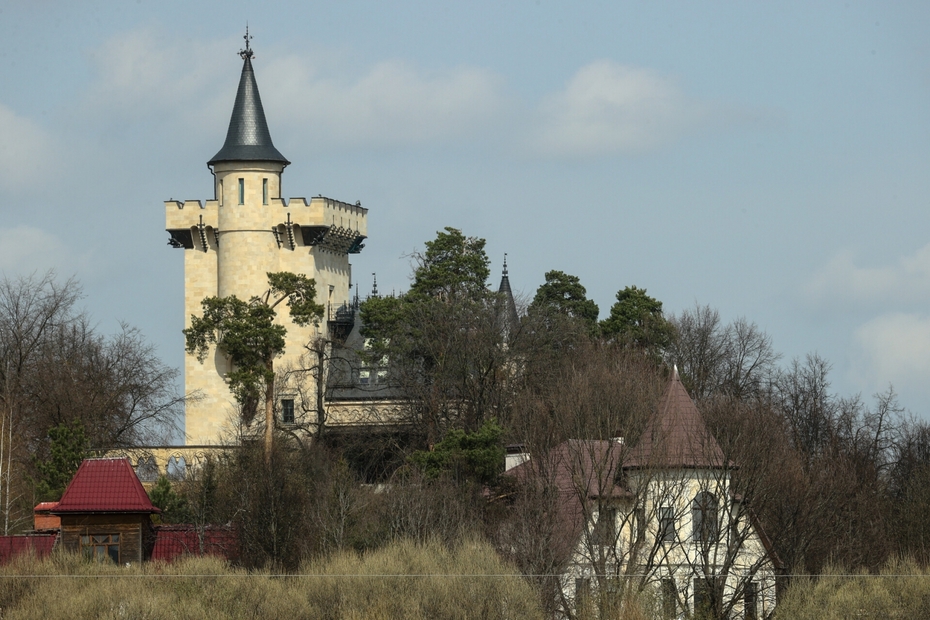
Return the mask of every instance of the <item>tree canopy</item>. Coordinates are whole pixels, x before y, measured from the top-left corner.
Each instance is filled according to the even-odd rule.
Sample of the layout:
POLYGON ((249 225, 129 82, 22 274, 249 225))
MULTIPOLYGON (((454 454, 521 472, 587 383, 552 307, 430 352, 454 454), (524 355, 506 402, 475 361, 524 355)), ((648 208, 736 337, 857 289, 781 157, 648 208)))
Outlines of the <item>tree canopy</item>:
POLYGON ((552 312, 561 314, 581 321, 587 326, 589 333, 593 335, 596 331, 599 308, 593 300, 587 298, 587 292, 577 276, 570 275, 560 271, 555 270, 545 273, 545 283, 539 287, 529 309, 533 312, 547 313, 552 312))
POLYGON ((484 248, 486 243, 484 239, 466 236, 458 229, 447 227, 442 231, 438 232, 435 240, 425 242, 426 249, 423 253, 414 255, 415 265, 413 282, 407 295, 412 298, 427 297, 453 299, 464 297, 472 299, 482 299, 488 294, 487 283, 490 274, 489 261, 484 248))
POLYGON ((370 298, 361 304, 362 335, 369 339, 371 360, 388 360, 389 381, 408 396, 407 414, 425 442, 436 442, 452 427, 475 431, 486 418, 497 415, 504 393, 502 389, 509 354, 504 344, 505 335, 498 318, 502 308, 497 296, 486 287, 490 269, 483 239, 466 236, 458 229, 446 228, 426 244, 426 252, 414 254, 414 268, 411 289, 398 297, 370 298))
POLYGON ((662 352, 672 341, 674 331, 672 326, 665 318, 662 311, 662 302, 648 295, 646 289, 640 289, 635 286, 628 286, 616 294, 616 301, 611 308, 609 316, 600 323, 601 332, 605 337, 614 339, 627 345, 654 352, 662 352))

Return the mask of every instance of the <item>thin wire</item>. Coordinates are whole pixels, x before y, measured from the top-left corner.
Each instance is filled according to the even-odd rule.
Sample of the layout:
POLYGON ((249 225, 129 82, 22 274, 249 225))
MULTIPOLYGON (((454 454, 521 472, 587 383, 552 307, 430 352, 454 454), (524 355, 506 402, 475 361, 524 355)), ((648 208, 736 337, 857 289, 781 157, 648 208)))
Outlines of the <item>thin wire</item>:
MULTIPOLYGON (((0 579, 79 578, 246 578, 286 579, 293 578, 566 578, 565 574, 313 574, 275 574, 247 573, 241 574, 233 573, 211 574, 156 574, 0 574, 0 579)), ((774 575, 776 579, 788 577, 795 578, 827 579, 835 578, 929 578, 930 574, 829 574, 825 575, 807 574, 774 575)), ((584 577, 624 578, 657 577, 653 574, 633 574, 620 576, 610 575, 585 575, 584 577)))

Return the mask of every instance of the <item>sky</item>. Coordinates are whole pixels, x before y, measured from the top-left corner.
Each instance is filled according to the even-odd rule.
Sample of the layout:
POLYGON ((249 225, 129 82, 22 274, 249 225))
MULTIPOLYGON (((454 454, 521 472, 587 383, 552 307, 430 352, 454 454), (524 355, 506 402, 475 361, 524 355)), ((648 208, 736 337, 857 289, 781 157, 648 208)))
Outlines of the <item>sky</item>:
POLYGON ((930 2, 549 2, 240 2, 4 0, 0 8, 0 271, 8 279, 52 269, 83 284, 83 304, 103 333, 115 333, 121 321, 139 327, 170 366, 183 365, 183 250, 168 247, 163 200, 212 199, 212 178, 205 162, 223 145, 242 64, 238 54, 248 22, 256 76, 274 144, 292 163, 283 174, 283 197, 327 196, 369 208, 367 247, 353 258, 353 274, 364 297, 376 272, 381 293, 408 288, 411 254, 447 225, 486 240, 496 287, 505 253, 516 294, 530 300, 549 269, 577 275, 606 318, 617 291, 634 284, 660 300, 669 315, 703 304, 717 308, 725 322, 744 316, 770 334, 784 364, 813 352, 832 362, 832 390, 869 399, 893 386, 904 408, 930 421, 930 28, 930 2))

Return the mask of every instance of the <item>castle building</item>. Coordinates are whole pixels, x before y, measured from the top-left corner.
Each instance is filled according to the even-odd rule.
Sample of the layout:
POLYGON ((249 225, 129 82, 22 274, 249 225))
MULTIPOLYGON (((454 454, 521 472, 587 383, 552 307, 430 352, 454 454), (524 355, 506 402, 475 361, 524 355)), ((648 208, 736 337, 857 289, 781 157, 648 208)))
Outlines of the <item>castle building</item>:
MULTIPOLYGON (((267 291, 267 273, 285 271, 307 275, 316 281, 317 301, 325 307, 327 314, 322 325, 301 327, 291 323, 286 312, 279 312, 278 321, 288 329, 285 353, 274 362, 282 367, 295 363, 307 344, 339 320, 338 309, 348 307, 351 293, 351 267, 348 255, 360 252, 367 235, 367 208, 323 197, 281 199, 281 177, 289 162, 272 143, 252 65, 253 53, 246 33, 246 48, 240 52, 243 67, 224 145, 207 163, 213 177, 214 198, 206 200, 165 201, 166 228, 170 235, 169 244, 184 251, 185 294, 184 299, 185 327, 190 327, 190 316, 202 314, 201 301, 210 296, 235 296, 246 301, 267 291)), ((185 432, 187 445, 214 445, 228 442, 238 423, 238 407, 223 377, 229 369, 226 358, 217 352, 201 363, 193 356, 185 356, 185 391, 191 397, 185 411, 185 432)))

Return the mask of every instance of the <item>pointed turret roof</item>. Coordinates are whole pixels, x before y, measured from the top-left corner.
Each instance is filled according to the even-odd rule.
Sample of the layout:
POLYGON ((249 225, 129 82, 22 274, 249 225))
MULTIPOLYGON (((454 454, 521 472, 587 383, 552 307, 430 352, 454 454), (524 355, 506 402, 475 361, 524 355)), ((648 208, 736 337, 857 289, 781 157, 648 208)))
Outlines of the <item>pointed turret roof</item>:
POLYGON ((217 163, 232 161, 258 161, 279 162, 287 166, 290 162, 274 147, 269 131, 251 63, 252 53, 247 40, 246 49, 240 53, 244 61, 242 72, 225 142, 219 152, 207 164, 212 166, 217 163))
POLYGON ((502 277, 498 292, 502 298, 501 303, 503 304, 504 320, 508 323, 506 327, 509 329, 519 324, 519 319, 509 279, 506 258, 506 252, 504 258, 502 277))
POLYGON ((626 465, 630 467, 694 468, 714 468, 726 466, 727 462, 719 445, 707 427, 701 415, 681 381, 676 367, 666 390, 659 402, 656 413, 647 424, 639 441, 632 451, 626 465))

